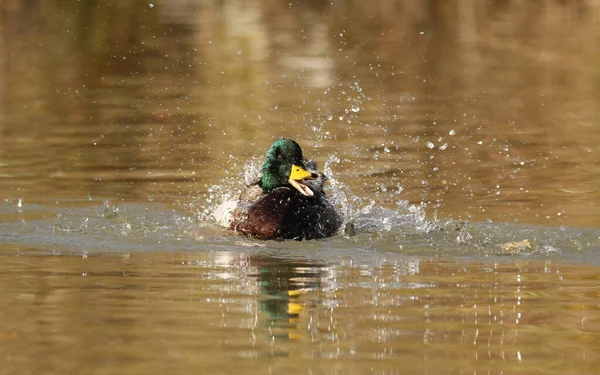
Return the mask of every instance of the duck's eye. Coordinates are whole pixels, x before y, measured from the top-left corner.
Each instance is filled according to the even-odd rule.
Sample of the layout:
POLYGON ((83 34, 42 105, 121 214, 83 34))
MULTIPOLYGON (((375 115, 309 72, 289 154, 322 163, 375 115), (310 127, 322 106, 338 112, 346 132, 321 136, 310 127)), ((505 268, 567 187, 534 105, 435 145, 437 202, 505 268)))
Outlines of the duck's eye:
POLYGON ((278 154, 277 157, 278 160, 281 161, 283 160, 283 155, 282 154, 278 154))

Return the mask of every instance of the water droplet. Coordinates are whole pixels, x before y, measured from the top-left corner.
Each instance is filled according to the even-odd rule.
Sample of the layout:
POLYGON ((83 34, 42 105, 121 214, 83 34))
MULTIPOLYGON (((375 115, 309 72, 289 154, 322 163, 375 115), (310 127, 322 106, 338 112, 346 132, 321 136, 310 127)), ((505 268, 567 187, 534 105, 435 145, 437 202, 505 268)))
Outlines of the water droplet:
POLYGON ((454 136, 456 134, 455 130, 450 130, 449 135, 454 136))
POLYGON ((352 112, 359 112, 360 110, 361 109, 357 106, 354 106, 351 108, 352 112))
POLYGON ((478 145, 482 145, 483 143, 483 141, 478 141, 477 143, 478 145))
POLYGON ((441 150, 445 150, 447 148, 448 144, 446 143, 445 143, 438 148, 441 150))
POLYGON ((414 138, 413 141, 414 143, 415 141, 415 143, 419 141, 420 137, 418 136, 414 138))
POLYGON ((431 149, 433 149, 435 147, 434 143, 433 143, 429 141, 427 143, 426 141, 426 146, 431 149))
POLYGON ((331 121, 333 119, 333 115, 328 115, 327 118, 328 121, 331 121))
POLYGON ((154 6, 154 4, 150 3, 149 6, 151 8, 155 7, 154 6))

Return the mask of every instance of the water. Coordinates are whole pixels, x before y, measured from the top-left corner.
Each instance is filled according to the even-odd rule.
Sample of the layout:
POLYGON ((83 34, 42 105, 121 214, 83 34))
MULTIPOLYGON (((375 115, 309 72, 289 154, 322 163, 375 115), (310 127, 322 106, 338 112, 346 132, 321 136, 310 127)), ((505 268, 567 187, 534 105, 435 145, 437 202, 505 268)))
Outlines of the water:
POLYGON ((174 0, 141 4, 132 0, 104 3, 45 1, 0 3, 0 264, 1 374, 88 374, 237 373, 342 374, 459 373, 595 373, 600 364, 598 281, 600 276, 599 155, 597 68, 598 6, 595 1, 537 4, 518 1, 496 3, 380 1, 374 3, 202 2, 174 0), (235 236, 217 225, 210 215, 221 202, 234 196, 255 172, 273 138, 293 137, 330 177, 328 194, 353 226, 330 239, 298 242, 259 241, 235 236))

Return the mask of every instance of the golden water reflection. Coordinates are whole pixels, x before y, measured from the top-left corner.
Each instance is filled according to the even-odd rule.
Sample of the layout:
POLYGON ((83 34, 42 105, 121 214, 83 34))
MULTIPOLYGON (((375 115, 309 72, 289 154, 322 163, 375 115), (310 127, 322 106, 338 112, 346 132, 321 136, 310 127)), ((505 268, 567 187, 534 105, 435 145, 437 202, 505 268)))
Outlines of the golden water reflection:
POLYGON ((341 259, 333 262, 307 258, 279 259, 269 255, 217 252, 195 254, 135 253, 113 256, 4 256, 1 278, 6 291, 0 296, 2 321, 9 322, 0 332, 5 370, 23 373, 81 371, 88 373, 159 373, 168 370, 217 369, 224 373, 243 368, 250 372, 266 369, 304 373, 335 368, 343 372, 369 369, 382 374, 389 370, 420 372, 536 371, 550 365, 562 373, 588 373, 600 364, 597 350, 600 319, 597 288, 588 281, 600 277, 598 268, 547 261, 513 260, 505 263, 416 258, 381 259, 367 265, 359 259, 341 259))

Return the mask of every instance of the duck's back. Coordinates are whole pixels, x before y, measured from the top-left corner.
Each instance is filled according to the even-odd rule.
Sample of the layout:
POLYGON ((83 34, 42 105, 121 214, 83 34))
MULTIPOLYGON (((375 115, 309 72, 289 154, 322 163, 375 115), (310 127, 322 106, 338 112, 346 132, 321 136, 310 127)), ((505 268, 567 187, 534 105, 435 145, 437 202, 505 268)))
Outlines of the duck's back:
POLYGON ((261 239, 317 239, 332 236, 341 225, 342 219, 335 209, 326 199, 324 195, 312 197, 306 197, 287 187, 278 188, 266 194, 258 194, 255 188, 249 186, 242 193, 231 223, 230 228, 240 233, 261 239))

